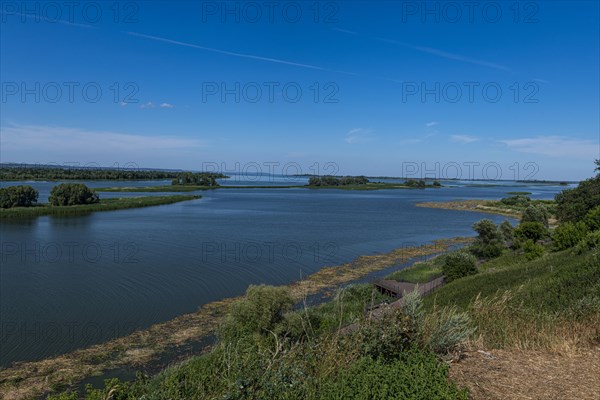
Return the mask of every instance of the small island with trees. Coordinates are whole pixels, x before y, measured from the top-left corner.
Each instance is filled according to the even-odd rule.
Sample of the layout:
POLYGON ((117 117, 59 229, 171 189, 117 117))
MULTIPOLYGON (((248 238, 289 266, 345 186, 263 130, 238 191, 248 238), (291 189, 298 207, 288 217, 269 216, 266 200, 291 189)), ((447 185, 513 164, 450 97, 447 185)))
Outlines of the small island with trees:
POLYGON ((79 215, 99 211, 109 211, 169 204, 189 200, 198 199, 202 196, 193 195, 150 196, 122 198, 101 199, 97 192, 80 183, 61 183, 52 188, 47 204, 38 204, 39 192, 29 185, 10 186, 5 188, 0 188, 0 219, 44 216, 45 215, 79 215))

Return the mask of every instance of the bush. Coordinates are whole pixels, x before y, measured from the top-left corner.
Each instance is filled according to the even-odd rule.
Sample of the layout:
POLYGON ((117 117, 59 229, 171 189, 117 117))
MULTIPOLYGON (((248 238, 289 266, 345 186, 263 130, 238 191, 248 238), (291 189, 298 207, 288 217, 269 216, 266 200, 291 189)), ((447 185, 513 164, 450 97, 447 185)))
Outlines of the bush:
POLYGON ((553 233, 552 237, 555 249, 562 250, 573 247, 586 237, 588 230, 586 224, 580 221, 576 223, 568 222, 563 223, 558 226, 553 233))
POLYGON ((556 208, 556 214, 559 220, 563 222, 574 222, 582 220, 590 210, 600 206, 600 175, 581 182, 577 188, 565 190, 555 196, 556 208))
POLYGON ((538 222, 522 222, 514 231, 515 238, 521 242, 524 242, 528 240, 531 240, 535 242, 542 239, 547 236, 548 230, 542 223, 538 222))
POLYGON ((531 201, 531 200, 528 196, 519 194, 519 195, 512 196, 501 199, 500 202, 506 205, 513 206, 522 207, 526 207, 531 201))
POLYGON ((37 203, 38 195, 38 191, 33 188, 34 187, 23 185, 18 186, 12 186, 4 188, 0 188, 0 208, 25 207, 31 206, 35 203, 37 203))
POLYGON ((542 204, 530 204, 525 210, 521 219, 521 222, 537 222, 541 223, 546 227, 548 227, 548 219, 550 215, 547 208, 542 204))
POLYGON ((468 252, 460 249, 459 251, 453 252, 445 256, 444 264, 442 269, 447 281, 452 281, 466 276, 475 274, 478 272, 476 264, 476 258, 468 252))
POLYGON ((584 219, 584 221, 590 231, 600 230, 600 206, 598 206, 587 213, 584 219))
POLYGON ((503 239, 506 245, 507 245, 512 243, 514 239, 514 228, 510 222, 505 220, 501 224, 499 228, 503 239))
POLYGON ((477 222, 473 225, 473 229, 479 234, 473 245, 469 249, 469 251, 478 257, 487 259, 496 257, 500 255, 504 248, 504 240, 502 232, 499 229, 490 219, 484 219, 477 222))
POLYGON ((332 399, 355 399, 368 400, 406 399, 421 400, 468 399, 468 391, 460 390, 447 377, 448 366, 437 361, 435 356, 419 350, 407 351, 402 358, 389 363, 368 357, 364 357, 346 368, 342 368, 340 373, 325 381, 319 393, 318 398, 327 400, 332 399))
POLYGON ((280 328, 278 325, 284 321, 284 314, 292 309, 294 302, 288 290, 283 287, 277 287, 262 285, 252 285, 247 289, 245 297, 232 304, 229 312, 222 325, 219 333, 220 339, 226 342, 231 342, 237 338, 258 335, 268 336, 280 328))
POLYGON ((540 257, 544 254, 545 250, 543 246, 531 240, 526 240, 523 246, 525 257, 528 260, 533 260, 540 257))
POLYGON ((85 184, 69 183, 63 183, 53 187, 49 199, 49 203, 54 206, 66 206, 88 204, 99 203, 99 196, 95 191, 90 189, 85 184))
POLYGON ((586 251, 600 248, 600 230, 596 230, 587 234, 584 239, 583 239, 576 245, 575 250, 578 254, 584 253, 586 251))

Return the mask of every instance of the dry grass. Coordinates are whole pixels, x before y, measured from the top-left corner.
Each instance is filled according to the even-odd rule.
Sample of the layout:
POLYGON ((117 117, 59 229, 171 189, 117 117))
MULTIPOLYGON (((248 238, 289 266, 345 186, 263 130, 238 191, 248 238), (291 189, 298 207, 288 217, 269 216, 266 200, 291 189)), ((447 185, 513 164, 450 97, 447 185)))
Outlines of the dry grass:
POLYGON ((465 211, 469 211, 499 215, 515 218, 521 218, 522 214, 520 211, 506 208, 494 207, 492 201, 486 200, 458 200, 460 201, 440 202, 425 202, 415 204, 419 207, 432 208, 465 211))
POLYGON ((595 400, 600 399, 600 348, 593 348, 564 353, 548 351, 512 350, 471 351, 464 354, 464 358, 450 367, 450 378, 459 385, 469 387, 471 398, 490 400, 521 399, 562 399, 595 400))
MULTIPOLYGON (((0 399, 20 400, 40 396, 62 386, 73 384, 88 377, 101 374, 104 370, 123 367, 137 367, 154 359, 169 349, 211 335, 215 330, 229 306, 236 297, 203 305, 197 312, 180 316, 172 320, 154 325, 146 330, 135 332, 130 335, 63 355, 39 361, 18 363, 11 367, 0 371, 0 399)), ((418 247, 403 247, 381 255, 363 256, 350 263, 332 267, 326 267, 302 280, 287 286, 298 301, 312 294, 350 282, 382 269, 388 268, 415 257, 430 255, 445 251, 451 246, 471 242, 471 238, 453 238, 418 247)))
POLYGON ((571 353, 583 348, 590 348, 600 343, 600 314, 594 314, 578 320, 561 315, 554 315, 531 311, 521 305, 511 302, 514 294, 510 291, 506 291, 484 299, 478 296, 473 302, 470 308, 469 313, 477 329, 477 333, 472 343, 475 348, 500 348, 516 350, 539 350, 571 353))

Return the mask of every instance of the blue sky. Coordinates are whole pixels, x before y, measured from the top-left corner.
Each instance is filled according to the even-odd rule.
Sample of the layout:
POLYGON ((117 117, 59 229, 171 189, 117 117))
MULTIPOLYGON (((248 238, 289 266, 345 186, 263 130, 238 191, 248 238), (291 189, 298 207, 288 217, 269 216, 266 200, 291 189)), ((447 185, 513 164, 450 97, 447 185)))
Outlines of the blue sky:
POLYGON ((593 159, 600 156, 599 58, 600 14, 598 1, 478 2, 470 9, 467 2, 228 2, 81 2, 71 8, 60 2, 1 2, 1 161, 111 166, 134 165, 162 168, 250 170, 258 165, 262 171, 377 175, 435 175, 443 177, 482 178, 583 179, 593 174, 593 159), (324 168, 334 163, 335 171, 324 168))

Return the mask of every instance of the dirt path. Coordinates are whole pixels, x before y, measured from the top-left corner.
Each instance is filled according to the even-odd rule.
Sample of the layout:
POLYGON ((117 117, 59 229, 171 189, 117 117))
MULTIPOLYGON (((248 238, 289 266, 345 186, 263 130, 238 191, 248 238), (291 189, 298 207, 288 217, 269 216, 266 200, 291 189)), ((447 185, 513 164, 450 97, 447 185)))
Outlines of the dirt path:
POLYGON ((450 378, 459 385, 468 387, 473 399, 498 400, 512 399, 593 400, 600 400, 600 348, 582 350, 574 354, 562 354, 539 351, 499 350, 468 352, 465 358, 450 367, 450 378))

